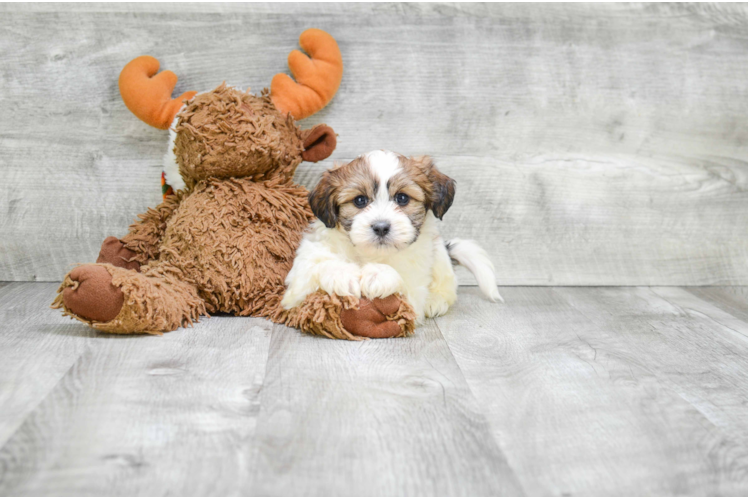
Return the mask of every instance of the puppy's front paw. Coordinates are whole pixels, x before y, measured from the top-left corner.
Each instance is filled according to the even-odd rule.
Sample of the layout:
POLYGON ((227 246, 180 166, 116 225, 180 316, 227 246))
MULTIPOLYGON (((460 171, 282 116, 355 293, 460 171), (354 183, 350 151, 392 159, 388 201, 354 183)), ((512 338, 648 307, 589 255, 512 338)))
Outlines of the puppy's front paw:
POLYGON ((361 294, 369 299, 382 298, 404 291, 403 280, 397 271, 389 265, 376 263, 370 263, 363 266, 361 273, 361 294))
POLYGON ((300 305, 309 293, 309 291, 297 283, 292 283, 286 290, 282 299, 281 305, 285 310, 289 310, 300 305))
POLYGON ((425 307, 425 317, 430 318, 442 316, 449 310, 450 304, 448 301, 441 297, 432 297, 427 303, 425 307))
POLYGON ((320 288, 329 294, 336 294, 340 296, 350 296, 361 297, 361 291, 360 285, 361 275, 361 270, 357 264, 339 263, 338 264, 325 266, 321 271, 319 276, 320 288))

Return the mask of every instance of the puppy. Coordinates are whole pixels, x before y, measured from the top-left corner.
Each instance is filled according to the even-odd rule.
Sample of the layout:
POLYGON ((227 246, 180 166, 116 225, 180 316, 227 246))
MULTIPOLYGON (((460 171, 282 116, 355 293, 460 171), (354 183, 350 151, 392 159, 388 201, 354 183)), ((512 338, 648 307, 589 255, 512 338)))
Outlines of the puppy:
POLYGON ((402 293, 415 310, 417 324, 425 318, 443 315, 456 300, 457 282, 452 263, 456 262, 465 266, 474 274, 483 293, 493 301, 503 301, 496 286, 493 266, 484 250, 472 241, 454 239, 444 243, 436 226, 436 218, 441 219, 451 206, 455 193, 455 181, 436 169, 430 157, 408 158, 388 151, 378 150, 361 156, 347 164, 337 166, 327 172, 309 196, 311 208, 317 218, 303 238, 286 281, 287 289, 282 301, 283 308, 289 309, 301 304, 307 295, 321 289, 330 294, 374 299, 402 293))

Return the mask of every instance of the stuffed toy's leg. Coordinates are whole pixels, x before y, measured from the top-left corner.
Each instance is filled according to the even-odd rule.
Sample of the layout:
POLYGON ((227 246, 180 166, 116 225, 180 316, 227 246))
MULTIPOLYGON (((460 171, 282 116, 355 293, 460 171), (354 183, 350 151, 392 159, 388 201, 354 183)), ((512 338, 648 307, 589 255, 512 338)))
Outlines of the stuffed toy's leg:
POLYGON ((347 340, 362 340, 366 338, 380 338, 403 337, 413 333, 415 326, 415 315, 411 306, 401 296, 393 295, 383 299, 375 299, 371 301, 365 298, 345 297, 330 295, 323 291, 318 291, 307 296, 302 304, 286 312, 283 318, 283 322, 306 333, 347 340))
POLYGON ((107 264, 88 264, 73 269, 65 278, 52 305, 53 308, 62 308, 65 314, 88 324, 95 329, 110 333, 143 333, 160 334, 197 321, 201 314, 206 314, 205 305, 194 286, 181 280, 177 275, 163 271, 158 267, 150 269, 144 273, 107 264))

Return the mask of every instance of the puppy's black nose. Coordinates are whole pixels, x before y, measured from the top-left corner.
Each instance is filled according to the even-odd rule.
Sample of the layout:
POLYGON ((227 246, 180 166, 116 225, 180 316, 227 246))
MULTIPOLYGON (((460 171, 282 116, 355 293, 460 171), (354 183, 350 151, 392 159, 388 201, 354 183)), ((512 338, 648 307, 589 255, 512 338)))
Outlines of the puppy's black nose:
POLYGON ((387 235, 390 229, 390 222, 379 221, 374 223, 371 227, 375 234, 376 234, 380 237, 383 237, 387 235))

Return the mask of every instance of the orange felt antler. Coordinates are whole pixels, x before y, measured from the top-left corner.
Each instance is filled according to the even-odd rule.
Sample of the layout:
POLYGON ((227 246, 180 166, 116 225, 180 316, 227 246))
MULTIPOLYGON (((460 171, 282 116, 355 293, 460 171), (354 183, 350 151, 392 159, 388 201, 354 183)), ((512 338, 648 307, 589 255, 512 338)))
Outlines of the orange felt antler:
POLYGON ((309 54, 311 58, 296 49, 288 55, 288 66, 297 83, 286 74, 278 74, 273 77, 270 92, 273 103, 282 113, 289 113, 298 120, 308 117, 325 107, 336 93, 342 79, 343 67, 342 57, 335 39, 327 33, 318 29, 308 29, 301 34, 299 41, 301 48, 309 54))
POLYGON ((167 69, 156 76, 160 65, 157 59, 150 56, 140 56, 127 64, 120 73, 119 82, 119 89, 124 102, 130 111, 147 124, 160 129, 168 129, 185 100, 189 100, 198 93, 194 91, 189 91, 184 93, 177 98, 171 100, 171 95, 179 77, 167 69))

